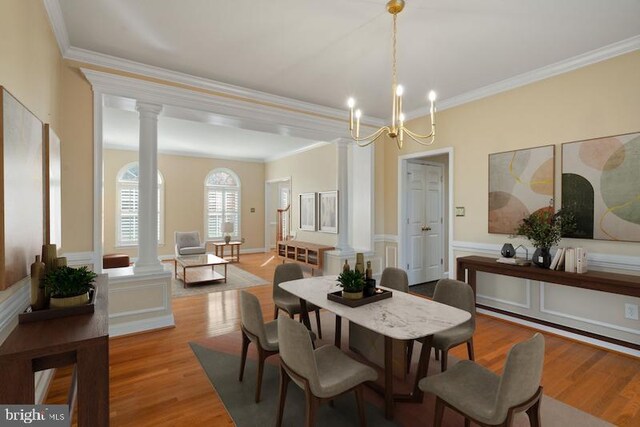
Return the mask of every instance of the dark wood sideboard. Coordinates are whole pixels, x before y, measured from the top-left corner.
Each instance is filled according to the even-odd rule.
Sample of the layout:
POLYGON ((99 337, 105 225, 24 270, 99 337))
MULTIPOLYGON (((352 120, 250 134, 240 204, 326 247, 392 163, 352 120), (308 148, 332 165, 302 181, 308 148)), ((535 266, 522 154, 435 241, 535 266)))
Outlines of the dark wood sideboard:
MULTIPOLYGON (((580 288, 636 297, 640 297, 640 276, 606 272, 592 271, 582 274, 564 272, 541 268, 534 266, 520 266, 498 263, 494 257, 474 256, 457 257, 457 269, 456 276, 458 280, 465 281, 471 286, 475 295, 476 291, 476 272, 482 272, 496 274, 580 288)), ((501 309, 476 303, 477 307, 557 328, 635 349, 640 349, 640 345, 635 344, 565 326, 501 309)))
POLYGON ((100 427, 109 425, 109 359, 108 326, 108 280, 105 274, 96 279, 97 294, 94 314, 84 314, 19 324, 0 347, 0 404, 33 404, 35 399, 34 372, 74 364, 77 370, 78 426, 100 427))

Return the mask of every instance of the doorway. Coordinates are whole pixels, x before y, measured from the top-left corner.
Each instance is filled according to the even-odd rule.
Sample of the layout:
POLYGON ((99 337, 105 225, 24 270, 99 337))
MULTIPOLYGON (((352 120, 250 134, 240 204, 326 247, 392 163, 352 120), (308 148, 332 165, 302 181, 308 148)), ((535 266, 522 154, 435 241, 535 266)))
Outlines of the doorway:
POLYGON ((404 156, 399 159, 398 200, 399 213, 398 220, 398 266, 407 271, 410 286, 435 281, 448 276, 452 269, 452 254, 450 248, 450 243, 453 236, 452 211, 453 187, 452 148, 431 151, 404 156))
MULTIPOLYGON (((278 223, 278 209, 285 209, 291 204, 291 179, 288 177, 279 179, 269 180, 265 182, 265 251, 269 251, 275 249, 278 223)), ((283 229, 290 230, 290 218, 291 208, 289 212, 283 216, 283 229)))

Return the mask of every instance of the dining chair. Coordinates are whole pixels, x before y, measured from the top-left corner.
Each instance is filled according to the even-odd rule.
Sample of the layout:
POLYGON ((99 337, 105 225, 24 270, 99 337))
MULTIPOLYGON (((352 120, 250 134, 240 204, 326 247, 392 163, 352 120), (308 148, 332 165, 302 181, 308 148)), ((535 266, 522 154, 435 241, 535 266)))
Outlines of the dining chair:
POLYGON ((262 312, 258 298, 254 295, 245 291, 240 291, 240 307, 242 339, 242 348, 239 381, 242 381, 246 362, 248 347, 251 342, 255 343, 258 353, 258 369, 255 399, 256 404, 260 400, 264 363, 266 358, 279 352, 277 323, 275 320, 265 324, 263 320, 262 312))
POLYGON ((291 380, 305 391, 306 415, 305 427, 312 427, 315 423, 315 414, 319 405, 351 391, 355 392, 359 417, 361 426, 366 426, 363 395, 364 382, 377 380, 377 373, 374 369, 351 358, 333 345, 327 345, 314 350, 308 331, 305 326, 291 319, 284 317, 277 320, 280 345, 280 375, 279 402, 276 426, 281 427, 283 418, 288 385, 291 380))
MULTIPOLYGON (((476 327, 475 318, 476 314, 475 305, 475 297, 471 286, 463 282, 451 279, 440 279, 436 285, 433 301, 455 307, 470 313, 471 317, 467 322, 437 334, 433 335, 432 346, 435 350, 437 356, 440 352, 441 372, 446 371, 448 362, 448 351, 452 348, 464 343, 467 345, 468 356, 470 360, 474 360, 473 335, 476 327)), ((409 346, 407 367, 409 367, 411 359, 413 346, 411 342, 409 346)), ((419 340, 424 346, 425 339, 419 339, 419 340)))
POLYGON ((541 380, 544 360, 544 337, 537 332, 532 338, 514 345, 508 352, 502 376, 497 375, 473 361, 460 361, 445 372, 424 378, 419 383, 420 390, 436 395, 434 426, 441 427, 445 406, 465 416, 465 426, 468 427, 472 421, 481 426, 510 426, 517 412, 526 411, 532 427, 540 427, 540 402, 542 394, 541 380))
MULTIPOLYGON (((301 306, 299 298, 281 288, 277 285, 284 282, 301 279, 304 277, 301 266, 296 263, 288 263, 278 265, 275 270, 273 282, 273 298, 275 306, 274 311, 274 319, 278 318, 279 309, 285 312, 292 318, 297 314, 301 316, 301 306)), ((307 303, 307 312, 315 311, 318 336, 322 340, 321 322, 320 317, 320 309, 312 304, 307 303)))
POLYGON ((407 273, 403 270, 398 268, 390 267, 386 267, 383 271, 381 277, 379 285, 399 291, 407 293, 409 292, 409 288, 408 279, 407 273))

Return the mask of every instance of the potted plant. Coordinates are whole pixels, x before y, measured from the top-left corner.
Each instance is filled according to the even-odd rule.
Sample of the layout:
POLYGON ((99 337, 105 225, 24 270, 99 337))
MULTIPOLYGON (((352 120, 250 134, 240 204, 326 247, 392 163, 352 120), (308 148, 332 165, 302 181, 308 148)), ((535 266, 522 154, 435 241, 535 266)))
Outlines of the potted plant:
POLYGON ((97 275, 86 267, 74 268, 66 266, 62 266, 47 273, 44 280, 45 284, 45 289, 50 298, 50 308, 58 308, 69 307, 87 304, 90 299, 89 291, 93 288, 92 284, 97 275))
POLYGON ((345 270, 338 276, 338 280, 339 284, 343 289, 342 294, 343 297, 349 299, 361 299, 363 296, 363 291, 365 284, 365 277, 360 271, 356 270, 345 270))
POLYGON ((561 240, 562 236, 574 230, 576 225, 574 216, 571 212, 564 210, 553 213, 553 209, 543 209, 535 212, 523 219, 516 230, 516 234, 525 237, 530 240, 536 249, 533 255, 532 262, 540 267, 547 268, 551 265, 551 261, 550 248, 556 245, 561 240))

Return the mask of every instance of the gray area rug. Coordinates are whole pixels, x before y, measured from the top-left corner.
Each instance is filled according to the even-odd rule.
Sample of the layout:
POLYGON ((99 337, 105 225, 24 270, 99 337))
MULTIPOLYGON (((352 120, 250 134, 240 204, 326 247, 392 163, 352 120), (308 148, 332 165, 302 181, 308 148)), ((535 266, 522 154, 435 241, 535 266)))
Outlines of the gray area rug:
MULTIPOLYGON (((227 264, 227 283, 221 281, 215 282, 207 282, 191 284, 186 288, 184 288, 182 279, 176 279, 172 273, 172 293, 173 297, 179 297, 188 296, 246 288, 261 285, 269 284, 269 282, 259 277, 245 271, 231 264, 227 264)), ((173 263, 168 263, 164 265, 165 270, 174 272, 174 268, 173 263)), ((217 266, 215 271, 222 271, 222 267, 217 266)), ((191 275, 196 269, 194 269, 187 274, 191 275)), ((207 269, 211 267, 201 267, 207 269)))
MULTIPOLYGON (((264 374, 261 403, 254 403, 257 363, 251 356, 253 346, 251 344, 243 383, 238 381, 240 356, 215 350, 208 346, 227 348, 236 346, 240 352, 240 331, 213 338, 207 342, 207 347, 194 343, 190 343, 192 349, 232 418, 238 427, 271 426, 275 423, 278 400, 279 371, 277 366, 278 356, 273 356, 266 361, 264 374)), ((434 397, 426 394, 423 404, 396 404, 395 418, 393 422, 385 419, 382 399, 370 390, 366 389, 365 395, 366 407, 366 421, 369 426, 419 426, 432 425, 434 405, 434 397)), ((570 426, 593 427, 604 427, 613 425, 575 408, 544 395, 541 407, 542 425, 546 427, 566 427, 570 426)), ((355 397, 350 393, 336 399, 334 408, 326 404, 320 406, 315 425, 337 427, 358 425, 355 397)), ((291 382, 288 389, 283 426, 304 426, 304 392, 291 382)), ((465 425, 462 417, 450 410, 445 410, 444 426, 451 427, 465 425)), ((517 427, 529 427, 529 421, 524 412, 516 415, 513 425, 517 427)), ((432 359, 428 375, 439 373, 438 363, 432 359)), ((455 359, 451 358, 449 363, 455 363, 455 359)), ((415 351, 419 351, 418 343, 415 351)))
MULTIPOLYGON (((275 425, 278 402, 279 372, 277 366, 267 363, 264 372, 261 401, 257 405, 254 400, 255 394, 257 363, 248 358, 243 383, 238 381, 240 357, 208 349, 192 342, 191 347, 215 388, 236 425, 240 427, 270 427, 275 425)), ((318 409, 316 421, 317 426, 345 427, 358 425, 357 408, 354 393, 349 393, 335 399, 333 408, 326 404, 321 405, 318 409)), ((305 401, 304 392, 291 382, 288 389, 283 422, 283 426, 303 426, 305 419, 305 401)), ((370 403, 366 403, 366 418, 368 426, 396 426, 400 425, 384 419, 384 413, 370 403)))

